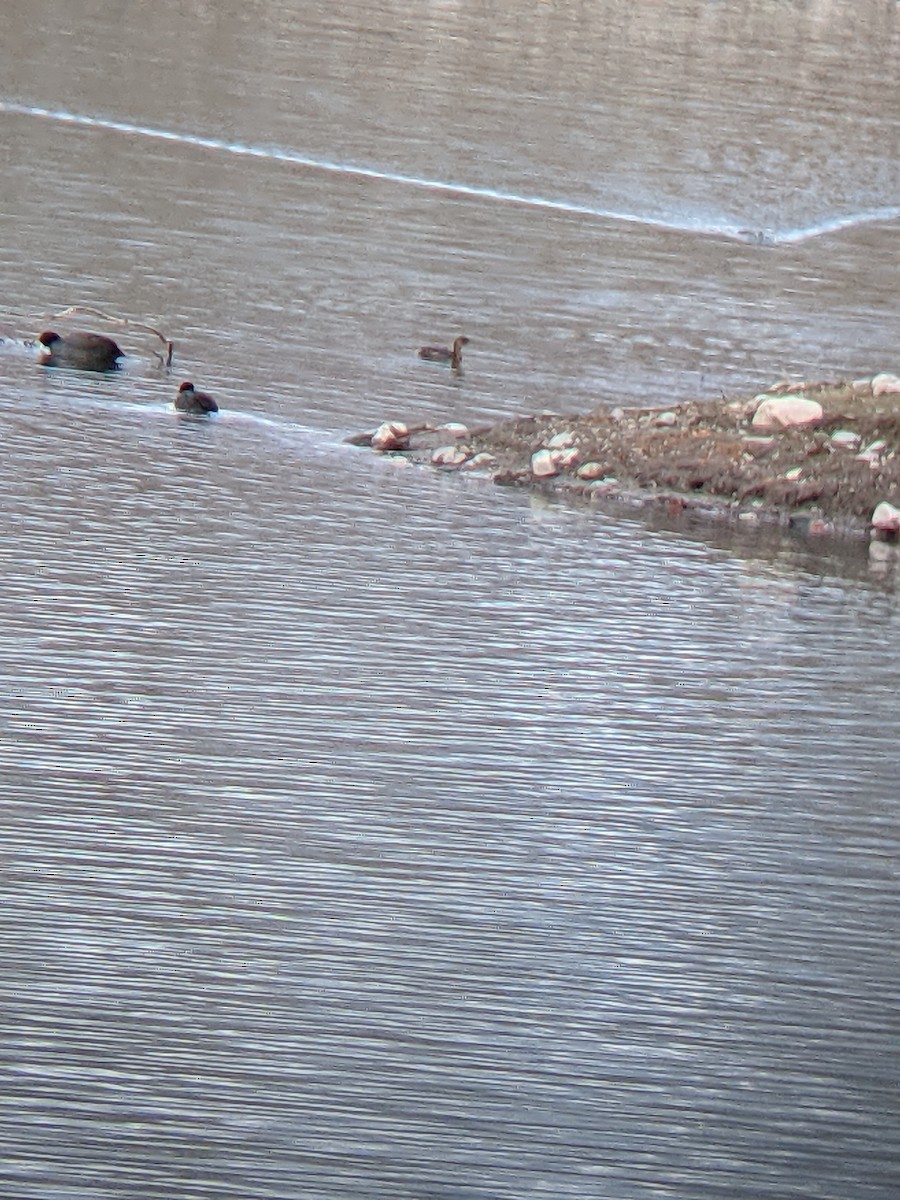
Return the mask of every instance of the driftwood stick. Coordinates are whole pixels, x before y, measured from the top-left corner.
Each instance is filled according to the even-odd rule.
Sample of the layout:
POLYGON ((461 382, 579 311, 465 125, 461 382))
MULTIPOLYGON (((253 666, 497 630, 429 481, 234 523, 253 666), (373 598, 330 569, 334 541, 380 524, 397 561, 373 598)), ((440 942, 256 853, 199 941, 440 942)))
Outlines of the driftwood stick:
POLYGON ((171 366, 174 349, 174 343, 155 327, 145 323, 134 321, 130 318, 113 316, 93 307, 81 305, 73 305, 62 311, 53 315, 52 319, 62 319, 80 313, 93 315, 112 324, 144 330, 154 335, 162 341, 166 347, 166 353, 165 358, 156 352, 154 353, 166 367, 171 366))

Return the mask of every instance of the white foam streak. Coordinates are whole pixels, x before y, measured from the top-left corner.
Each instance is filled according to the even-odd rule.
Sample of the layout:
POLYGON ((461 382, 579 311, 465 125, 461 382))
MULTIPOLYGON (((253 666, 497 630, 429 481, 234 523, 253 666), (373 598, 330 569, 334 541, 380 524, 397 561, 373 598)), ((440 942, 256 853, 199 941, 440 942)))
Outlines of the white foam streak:
POLYGON ((603 208, 559 199, 552 199, 452 181, 438 180, 351 163, 344 163, 321 159, 284 148, 257 146, 206 136, 161 129, 108 118, 0 100, 0 111, 182 144, 208 150, 286 163, 315 170, 392 183, 456 195, 549 210, 603 220, 632 223, 652 228, 724 238, 762 246, 795 244, 866 224, 885 223, 900 219, 900 205, 882 207, 834 217, 805 227, 779 230, 745 228, 732 224, 673 218, 667 219, 620 210, 603 208))

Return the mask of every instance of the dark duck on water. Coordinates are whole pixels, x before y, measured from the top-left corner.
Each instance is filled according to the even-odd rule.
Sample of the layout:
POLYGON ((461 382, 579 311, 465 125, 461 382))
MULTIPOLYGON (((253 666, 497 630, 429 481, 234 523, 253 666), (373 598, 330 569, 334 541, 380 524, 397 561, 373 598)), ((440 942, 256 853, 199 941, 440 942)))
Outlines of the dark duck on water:
POLYGON ((174 401, 174 406, 178 412, 194 415, 205 415, 218 412, 218 406, 213 397, 206 393, 196 390, 192 382, 186 381, 180 385, 174 401))
POLYGON ((462 360, 462 347, 469 344, 470 339, 465 336, 460 336, 455 339, 451 348, 435 346, 424 346, 419 349, 418 356, 425 360, 448 364, 455 369, 460 369, 462 360))
POLYGON ((104 372, 117 369, 118 361, 124 354, 115 341, 105 335, 87 332, 73 332, 63 335, 49 329, 41 333, 37 340, 42 347, 40 363, 45 366, 104 372))

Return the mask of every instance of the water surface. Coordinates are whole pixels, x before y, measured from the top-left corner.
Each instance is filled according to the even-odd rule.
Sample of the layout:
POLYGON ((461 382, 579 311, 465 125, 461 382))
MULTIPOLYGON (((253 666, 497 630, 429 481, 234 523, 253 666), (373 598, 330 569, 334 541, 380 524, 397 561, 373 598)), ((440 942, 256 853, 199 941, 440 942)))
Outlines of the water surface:
POLYGON ((436 477, 347 448, 343 437, 389 416, 460 420, 755 389, 779 376, 858 375, 896 366, 898 13, 882 3, 541 5, 525 21, 495 4, 159 5, 111 18, 106 5, 37 3, 5 17, 0 268, 5 335, 32 336, 66 305, 84 303, 160 325, 177 343, 171 376, 152 362, 150 338, 125 330, 126 370, 100 377, 42 370, 19 341, 0 352, 0 519, 5 603, 0 618, 2 856, 1 1179, 9 1195, 50 1200, 285 1200, 289 1197, 889 1198, 898 1194, 896 563, 871 564, 867 548, 565 508, 468 478, 436 477), (461 378, 417 361, 415 347, 462 330, 472 338, 461 378), (214 392, 223 410, 213 422, 178 420, 169 403, 182 377, 214 392))

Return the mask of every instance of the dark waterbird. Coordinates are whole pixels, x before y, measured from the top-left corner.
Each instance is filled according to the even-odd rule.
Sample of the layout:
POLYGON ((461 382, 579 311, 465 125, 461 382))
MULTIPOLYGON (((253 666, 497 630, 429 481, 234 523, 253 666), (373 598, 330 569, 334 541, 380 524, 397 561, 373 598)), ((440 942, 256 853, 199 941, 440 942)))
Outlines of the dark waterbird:
POLYGON ((461 366, 462 358, 462 347, 469 344, 470 339, 465 336, 460 336, 455 339, 451 348, 435 346, 422 346, 418 352, 419 357, 426 360, 449 364, 453 368, 457 369, 461 366))
POLYGON ((60 367, 88 371, 109 371, 117 369, 117 360, 125 356, 115 341, 105 335, 87 332, 73 332, 63 335, 51 330, 42 332, 37 339, 42 348, 41 365, 52 367, 60 367))
POLYGON ((180 412, 195 415, 205 415, 218 412, 218 406, 213 397, 206 393, 196 390, 192 382, 186 381, 180 385, 174 401, 175 409, 180 412))

